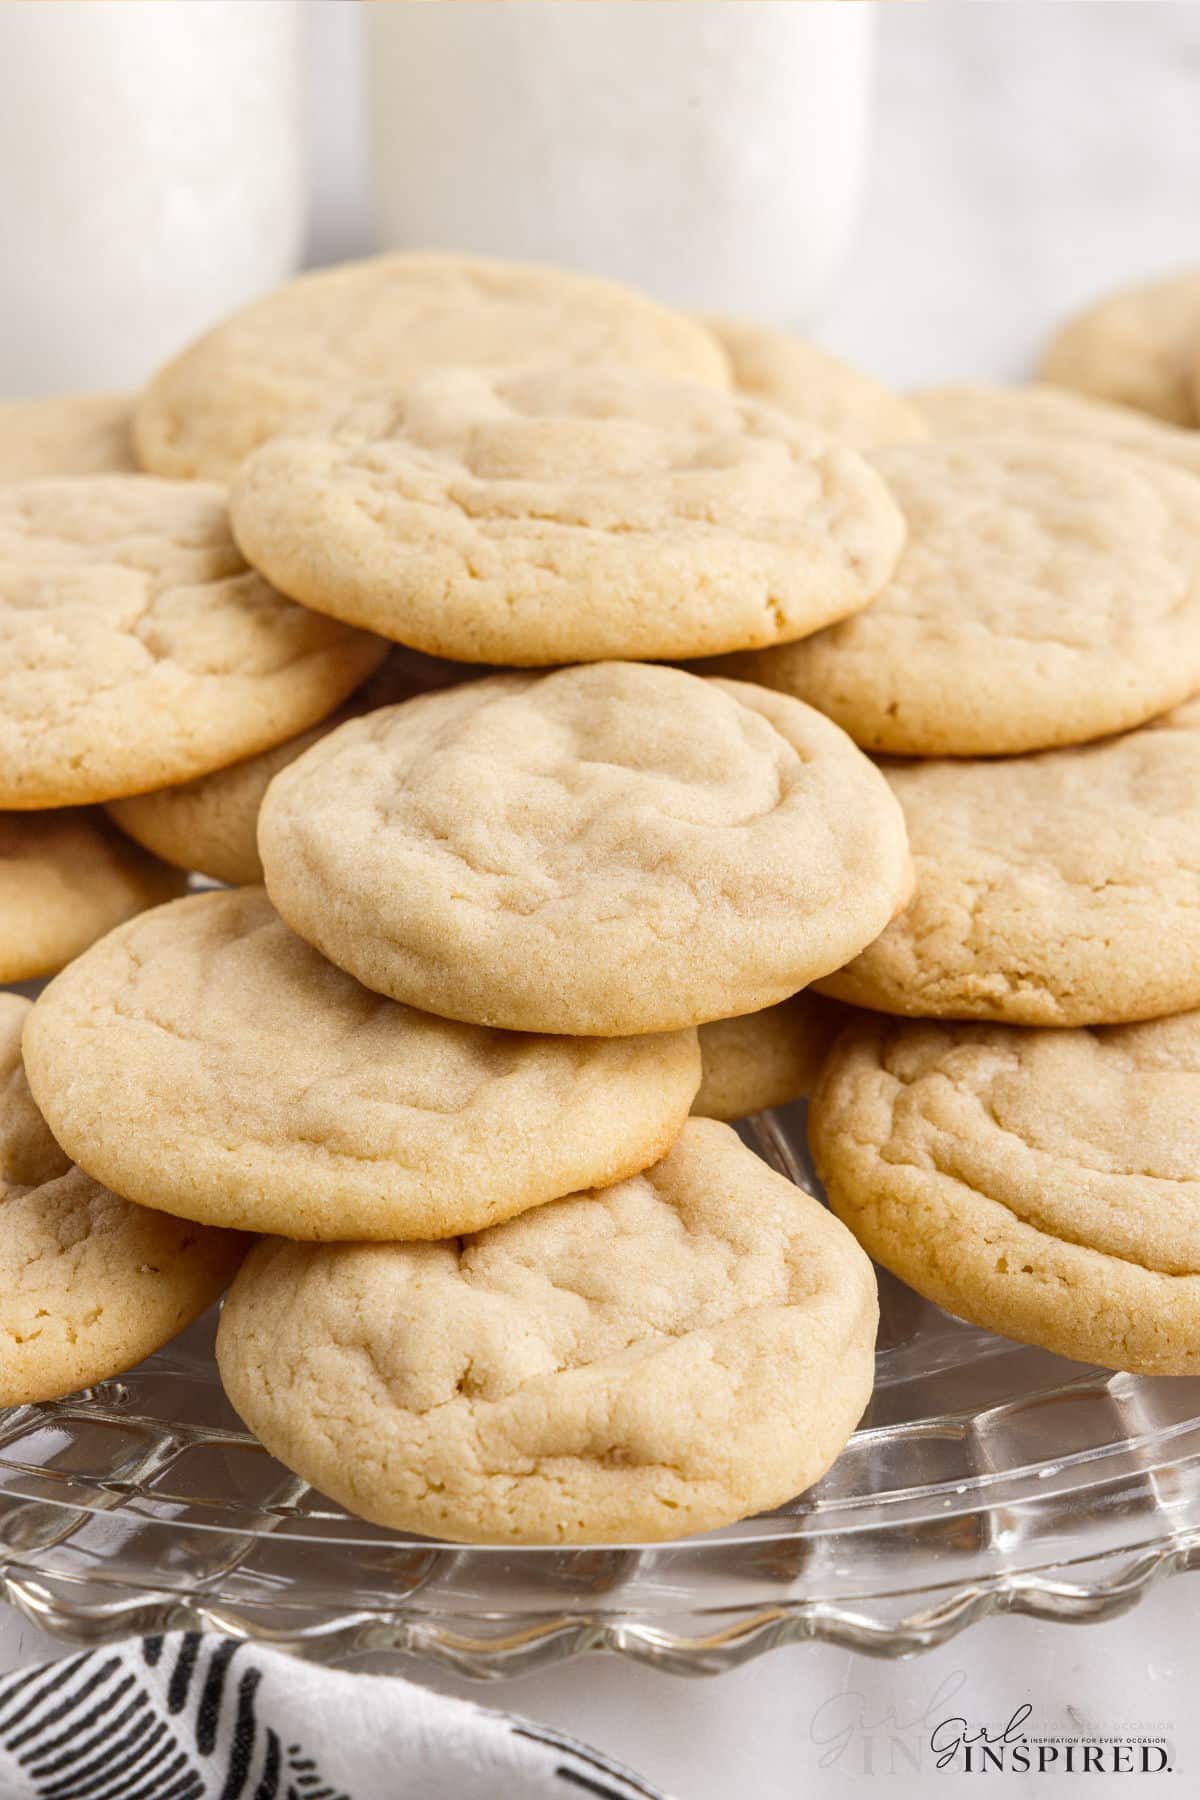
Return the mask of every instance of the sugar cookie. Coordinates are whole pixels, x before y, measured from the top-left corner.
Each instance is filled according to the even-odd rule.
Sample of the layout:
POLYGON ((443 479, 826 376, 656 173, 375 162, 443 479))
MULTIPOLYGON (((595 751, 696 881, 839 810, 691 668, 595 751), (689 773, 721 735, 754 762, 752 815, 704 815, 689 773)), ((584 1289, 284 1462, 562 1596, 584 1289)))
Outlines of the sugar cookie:
POLYGON ((183 893, 185 878, 123 836, 99 811, 67 808, 43 813, 0 813, 0 982, 17 982, 53 974, 107 931, 142 910, 183 893))
POLYGON ((0 807, 25 810, 104 800, 191 778, 276 744, 328 714, 383 659, 385 644, 288 602, 248 569, 229 534, 223 490, 211 484, 181 484, 133 475, 109 475, 0 485, 0 807))
POLYGON ((439 656, 529 667, 607 658, 668 659, 773 644, 803 635, 865 606, 894 570, 905 527, 883 482, 861 457, 812 428, 749 400, 701 386, 664 383, 629 370, 562 370, 516 374, 450 368, 429 374, 406 389, 374 395, 318 431, 275 439, 241 467, 230 494, 233 529, 246 556, 274 585, 307 605, 439 656))
POLYGON ((374 391, 449 363, 510 368, 618 363, 666 379, 729 386, 728 364, 712 336, 699 324, 615 283, 583 275, 465 255, 400 252, 306 274, 243 308, 201 338, 153 377, 139 404, 135 422, 136 449, 143 467, 168 476, 227 479, 239 461, 266 439, 304 423, 342 393, 374 391))
POLYGON ((1001 1020, 1026 1025, 1116 1024, 1200 1006, 1200 732, 1171 715, 1160 724, 1093 745, 992 762, 942 761, 889 765, 884 771, 904 811, 917 873, 916 893, 909 906, 859 956, 821 983, 830 994, 865 1006, 903 1014, 1001 1020))
POLYGON ((928 1298, 980 1326, 1079 1360, 1146 1374, 1200 1374, 1200 1012, 1097 1030, 1026 1031, 1015 1027, 890 1021, 866 1016, 839 1036, 811 1102, 809 1128, 814 1157, 834 1209, 876 1259, 928 1298))
POLYGON ((808 989, 775 1006, 751 1014, 716 1021, 699 1027, 699 1039, 703 1070, 701 1086, 692 1106, 693 1115, 728 1121, 794 1101, 810 1091, 842 1016, 842 1009, 808 989))
POLYGON ((369 1520, 437 1537, 500 1543, 574 1543, 667 1539, 718 1526, 789 1499, 823 1474, 855 1427, 871 1391, 877 1303, 873 1270, 850 1236, 823 1207, 761 1162, 725 1125, 693 1119, 663 1162, 617 1187, 569 1197, 458 1243, 305 1246, 267 1241, 253 1252, 226 1305, 217 1341, 221 1375, 234 1406, 271 1452, 322 1490, 369 1520))
POLYGON ((431 1017, 367 991, 283 928, 260 888, 202 893, 139 917, 74 962, 41 996, 27 1031, 26 1057, 31 1085, 58 1138, 89 1171, 138 1202, 209 1223, 313 1239, 436 1238, 478 1229, 580 1187, 619 1181, 663 1155, 684 1122, 701 1078, 694 1032, 632 1040, 543 1038, 497 1032, 431 1017))
POLYGON ((1038 373, 1047 381, 1130 406, 1177 425, 1194 426, 1200 419, 1200 379, 1196 372, 1200 356, 1200 270, 1109 295, 1060 326, 1043 355, 1038 373))
POLYGON ((370 987, 442 1015, 515 1029, 608 1035, 672 1029, 769 1006, 838 966, 878 934, 910 894, 911 872, 900 812, 881 775, 828 720, 782 695, 651 665, 613 663, 532 675, 498 675, 353 720, 315 745, 273 780, 260 813, 259 842, 269 892, 291 927, 370 987))
POLYGON ((30 1093, 21 1064, 21 1034, 31 1003, 13 994, 0 994, 0 1405, 11 1406, 58 1397, 127 1370, 178 1333, 218 1297, 244 1253, 246 1240, 139 1208, 109 1192, 72 1165, 53 1138, 30 1093))
POLYGON ((722 672, 769 685, 820 706, 865 748, 901 755, 977 755, 1010 754, 1080 742, 1138 725, 1200 689, 1200 481, 1174 468, 1101 445, 1015 436, 932 440, 871 453, 908 518, 909 539, 894 577, 869 609, 798 644, 721 661, 722 672))

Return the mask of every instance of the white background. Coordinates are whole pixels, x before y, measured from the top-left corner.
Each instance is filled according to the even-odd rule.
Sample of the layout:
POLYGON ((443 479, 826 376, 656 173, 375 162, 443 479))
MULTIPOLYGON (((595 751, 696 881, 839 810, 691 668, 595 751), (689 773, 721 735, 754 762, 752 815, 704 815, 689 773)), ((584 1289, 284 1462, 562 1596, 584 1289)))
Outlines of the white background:
MULTIPOLYGON (((1051 321, 1104 287, 1200 260, 1200 4, 934 0, 934 4, 879 6, 877 137, 868 198, 857 247, 819 334, 826 343, 898 383, 1025 373, 1051 321)), ((935 1653, 902 1665, 881 1664, 818 1646, 779 1651, 722 1679, 689 1683, 598 1658, 487 1691, 432 1675, 432 1684, 530 1714, 596 1742, 684 1800, 796 1800, 802 1795, 936 1796, 976 1791, 967 1778, 910 1769, 928 1734, 919 1724, 931 1706, 999 1724, 1024 1700, 1034 1703, 1037 1729, 1111 1732, 1155 1725, 1175 1737, 1173 1793, 1199 1791, 1200 1735, 1195 1702, 1198 1586, 1183 1576, 1154 1593, 1133 1616, 1102 1626, 1049 1628, 1016 1618, 991 1621, 935 1653), (841 1716, 864 1721, 830 1765, 815 1740, 827 1701, 843 1693, 841 1716), (952 1707, 940 1704, 952 1687, 962 1689, 952 1707)), ((371 229, 364 128, 358 96, 362 49, 360 9, 331 0, 310 3, 310 114, 315 202, 311 254, 321 262, 368 248, 371 229)), ((0 1637, 0 1662, 10 1666, 56 1647, 10 1615, 0 1637)), ((994 1777, 1011 1796, 1065 1792, 1067 1778, 994 1777)), ((1126 1792, 1139 1778, 1086 1776, 1081 1793, 1126 1792)))

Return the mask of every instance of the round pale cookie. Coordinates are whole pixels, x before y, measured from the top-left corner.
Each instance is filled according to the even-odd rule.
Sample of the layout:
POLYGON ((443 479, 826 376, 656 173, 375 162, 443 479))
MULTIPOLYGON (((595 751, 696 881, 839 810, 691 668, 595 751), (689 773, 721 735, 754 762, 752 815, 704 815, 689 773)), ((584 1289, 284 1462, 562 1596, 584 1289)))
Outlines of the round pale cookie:
POLYGON ((134 459, 131 433, 133 397, 125 394, 92 393, 53 396, 27 400, 0 402, 0 482, 66 476, 135 471, 137 465, 134 459))
POLYGON ((911 401, 887 389, 860 370, 801 338, 746 321, 708 315, 703 320, 729 358, 735 391, 821 428, 836 440, 857 449, 869 449, 887 443, 924 438, 929 433, 920 411, 911 401))
POLYGON ((809 1142, 832 1206, 875 1259, 931 1300, 977 1325, 1079 1360, 1147 1374, 1200 1374, 1200 1013, 1190 1012, 1152 1022, 1091 1030, 1026 1031, 1016 1027, 886 1021, 866 1017, 838 1037, 809 1107, 809 1142))
POLYGON ((1038 373, 1046 381, 1129 406, 1177 425, 1194 426, 1200 421, 1200 379, 1195 371, 1200 357, 1200 270, 1108 296, 1066 322, 1054 336, 1041 358, 1038 373))
POLYGON ((236 886, 262 882, 263 872, 257 846, 257 819, 262 800, 272 777, 340 723, 371 710, 475 676, 476 667, 454 664, 397 647, 371 678, 344 705, 319 724, 262 753, 186 783, 113 802, 107 809, 122 830, 152 853, 180 869, 195 870, 215 880, 236 886))
POLYGON ((936 436, 964 437, 1016 433, 1039 437, 1066 438, 1104 444, 1176 466, 1200 476, 1200 433, 1155 420, 1126 406, 1113 404, 1062 388, 1037 383, 1011 387, 975 384, 926 389, 912 397, 936 436))
POLYGON ((252 1253, 226 1304, 217 1341, 221 1376, 235 1408, 272 1453, 314 1485, 365 1518, 400 1529, 476 1542, 564 1543, 662 1540, 720 1526, 791 1499, 825 1473, 855 1426, 871 1393, 878 1304, 873 1270, 851 1237, 821 1205, 765 1165, 725 1126, 693 1119, 662 1162, 616 1187, 564 1199, 458 1244, 319 1247, 267 1242, 252 1253))
POLYGON ((133 430, 142 466, 165 475, 227 479, 241 459, 269 438, 303 425, 340 395, 400 383, 447 364, 516 368, 621 364, 660 378, 729 386, 728 364, 714 339, 700 324, 615 283, 579 274, 458 254, 400 253, 322 270, 288 283, 226 319, 154 376, 139 402, 133 430))
POLYGON ((218 1298, 244 1253, 246 1240, 139 1208, 105 1189, 73 1165, 55 1141, 30 1094, 21 1062, 21 1036, 31 1003, 13 994, 0 994, 0 1405, 11 1406, 59 1397, 131 1368, 178 1333, 218 1298))
POLYGON ((191 778, 276 744, 326 716, 384 658, 383 642, 322 618, 283 598, 247 566, 230 537, 223 490, 212 484, 179 484, 134 474, 17 483, 0 489, 0 807, 24 810, 104 800, 191 778))
POLYGON ((942 439, 872 453, 908 519, 909 539, 894 576, 869 610, 800 643, 722 660, 721 672, 761 682, 821 707, 866 748, 905 756, 979 756, 1017 753, 1079 742, 1138 725, 1200 688, 1200 481, 1181 471, 1107 446, 1015 436, 942 439))
POLYGON ((821 714, 768 691, 651 665, 602 663, 541 675, 499 675, 383 710, 339 728, 273 780, 260 813, 259 844, 271 896, 291 927, 369 986, 439 1014, 515 1029, 609 1035, 674 1029, 771 1005, 846 961, 882 930, 910 893, 912 876, 900 811, 880 773, 821 714))
POLYGON ((260 888, 199 894, 144 915, 106 938, 55 980, 40 999, 26 1036, 30 1081, 57 1137, 85 1168, 141 1204, 210 1223, 313 1239, 439 1238, 482 1228, 585 1185, 617 1182, 661 1156, 679 1131, 700 1082, 700 1057, 694 1033, 587 1041, 514 1035, 435 1018, 371 993, 284 928, 260 888))
POLYGON ((186 878, 124 837, 101 811, 68 808, 44 813, 0 813, 0 982, 18 982, 54 973, 118 923, 184 892, 186 878))
POLYGON ((1094 745, 993 762, 935 761, 887 766, 884 771, 903 809, 918 877, 913 901, 860 956, 822 981, 823 991, 869 1008, 921 1017, 977 1018, 1046 1026, 1117 1024, 1200 1006, 1200 732, 1168 721, 1094 745))
POLYGON ((325 430, 268 443, 240 469, 230 497, 233 529, 247 557, 277 586, 305 604, 441 656, 521 666, 601 659, 698 656, 795 638, 865 606, 892 572, 903 540, 904 524, 882 481, 857 454, 777 412, 713 389, 664 383, 628 370, 562 370, 517 374, 451 368, 427 375, 407 389, 362 401, 325 430))
POLYGON ((755 1013, 711 1022, 698 1028, 703 1073, 701 1087, 692 1105, 692 1115, 730 1121, 770 1108, 780 1107, 808 1094, 815 1081, 826 1052, 843 1014, 835 1004, 806 990, 777 1005, 755 1013))

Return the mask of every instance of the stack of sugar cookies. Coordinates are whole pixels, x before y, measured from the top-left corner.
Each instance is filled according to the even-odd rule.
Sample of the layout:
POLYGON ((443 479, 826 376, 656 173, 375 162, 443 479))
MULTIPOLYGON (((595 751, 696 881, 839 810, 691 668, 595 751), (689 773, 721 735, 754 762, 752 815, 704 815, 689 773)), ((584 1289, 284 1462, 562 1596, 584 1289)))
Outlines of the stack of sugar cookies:
POLYGON ((888 755, 883 770, 904 810, 918 876, 914 901, 867 950, 821 985, 863 1010, 826 1063, 809 1119, 813 1151, 834 1207, 874 1256, 927 1296, 975 1323, 1078 1359, 1151 1374, 1200 1373, 1200 703, 1200 627, 1200 275, 1108 300, 1062 330, 1047 353, 1043 373, 1081 388, 941 388, 920 401, 936 436, 877 458, 910 521, 909 543, 894 578, 871 612, 808 643, 737 661, 737 672, 819 701, 862 744, 888 755))
POLYGON ((767 647, 828 626, 870 603, 894 571, 906 528, 885 482, 853 445, 925 431, 916 409, 806 347, 684 317, 607 283, 453 257, 395 257, 302 280, 227 323, 159 376, 131 409, 70 402, 11 412, 26 457, 0 485, 0 617, 6 645, 0 775, 22 821, 98 805, 171 882, 192 870, 229 885, 141 911, 77 955, 37 1001, 7 999, 8 1079, 0 1112, 8 1314, 25 1354, 3 1370, 7 1401, 53 1394, 127 1366, 210 1302, 243 1257, 220 1331, 220 1365, 233 1400, 265 1442, 304 1474, 372 1519, 459 1538, 552 1541, 676 1536, 789 1500, 829 1467, 868 1402, 877 1301, 870 1263, 847 1229, 714 1122, 804 1091, 837 1011, 803 990, 866 948, 910 897, 913 876, 901 811, 879 771, 822 713, 764 688, 683 671, 670 661, 767 647), (792 412, 756 397, 774 381, 795 391, 792 412))
POLYGON ((68 963, 37 1002, 6 998, 7 1083, 0 1091, 0 1175, 15 1224, 0 1250, 21 1359, 0 1367, 0 1400, 40 1398, 126 1367, 209 1303, 239 1264, 218 1332, 220 1374, 243 1419, 289 1467, 370 1520, 457 1540, 568 1543, 676 1537, 786 1502, 829 1468, 870 1398, 877 1299, 867 1250, 955 1311, 1032 1341, 1133 1369, 1199 1368, 1200 1142, 1189 1105, 1200 1042, 1200 733, 1186 703, 1200 688, 1200 473, 1190 433, 1060 389, 959 389, 903 400, 801 342, 732 321, 688 319, 607 282, 459 257, 409 255, 306 276, 232 318, 158 374, 131 411, 92 402, 12 409, 13 467, 0 463, 0 803, 29 831, 75 816, 170 883, 192 870, 226 886, 175 900, 140 891, 40 966, 68 963), (838 1218, 767 1167, 723 1123, 813 1087, 812 1142, 838 1218))
MULTIPOLYGON (((0 983, 17 983, 54 973, 104 933, 136 912, 184 891, 179 874, 116 830, 100 808, 66 804, 79 796, 53 782, 25 800, 5 774, 0 799, 0 983)), ((101 395, 0 405, 0 487, 58 474, 82 475, 133 470, 129 403, 121 397, 101 395)), ((15 663, 7 657, 0 677, 3 700, 0 731, 43 729, 43 697, 26 691, 20 652, 15 663)))

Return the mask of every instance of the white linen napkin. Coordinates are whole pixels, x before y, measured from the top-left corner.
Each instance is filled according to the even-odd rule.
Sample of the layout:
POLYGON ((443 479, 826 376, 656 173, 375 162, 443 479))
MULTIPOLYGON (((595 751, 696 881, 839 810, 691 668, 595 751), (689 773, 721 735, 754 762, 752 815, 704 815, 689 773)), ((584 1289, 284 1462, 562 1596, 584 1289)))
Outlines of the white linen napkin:
POLYGON ((324 1669, 259 1646, 212 1634, 178 1632, 99 1649, 0 1677, 0 1800, 590 1800, 668 1800, 667 1796, 598 1752, 532 1722, 430 1692, 401 1679, 324 1669))

